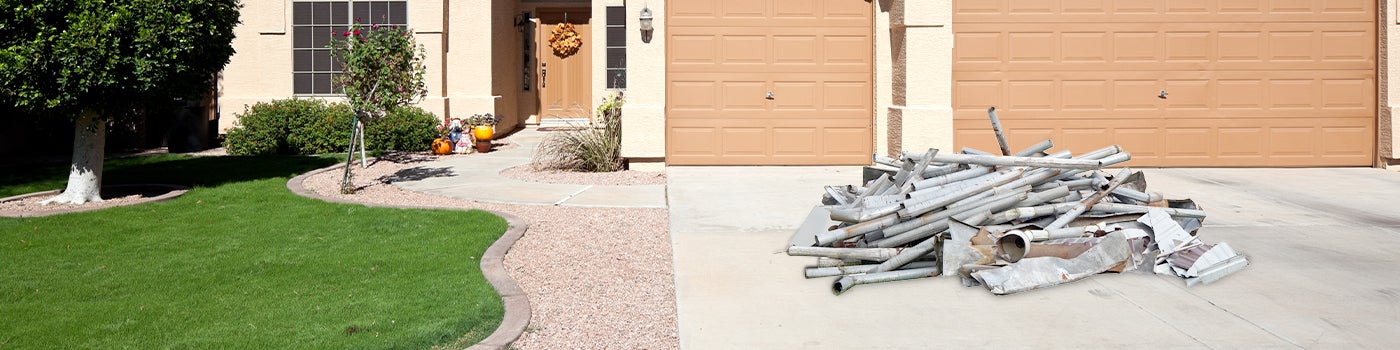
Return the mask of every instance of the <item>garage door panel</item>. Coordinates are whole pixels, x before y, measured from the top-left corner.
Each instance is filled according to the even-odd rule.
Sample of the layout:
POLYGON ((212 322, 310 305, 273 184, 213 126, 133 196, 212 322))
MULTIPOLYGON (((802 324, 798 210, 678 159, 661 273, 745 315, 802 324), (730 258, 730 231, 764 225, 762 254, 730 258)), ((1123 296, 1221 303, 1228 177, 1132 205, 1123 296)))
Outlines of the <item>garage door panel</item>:
POLYGON ((1374 27, 1366 23, 1336 23, 1321 27, 1316 23, 1192 23, 1140 23, 1118 24, 1096 23, 1033 23, 959 24, 955 35, 954 64, 956 70, 983 71, 1041 71, 1048 64, 1054 64, 1056 71, 1131 71, 1268 70, 1291 69, 1327 70, 1361 70, 1374 68, 1374 27))
POLYGON ((1068 22, 1107 21, 1120 23, 1209 21, 1227 22, 1365 21, 1370 19, 1375 9, 1373 1, 1353 0, 1182 0, 1158 1, 1067 0, 1013 0, 1009 1, 954 1, 953 14, 961 21, 984 23, 995 22, 1068 22))

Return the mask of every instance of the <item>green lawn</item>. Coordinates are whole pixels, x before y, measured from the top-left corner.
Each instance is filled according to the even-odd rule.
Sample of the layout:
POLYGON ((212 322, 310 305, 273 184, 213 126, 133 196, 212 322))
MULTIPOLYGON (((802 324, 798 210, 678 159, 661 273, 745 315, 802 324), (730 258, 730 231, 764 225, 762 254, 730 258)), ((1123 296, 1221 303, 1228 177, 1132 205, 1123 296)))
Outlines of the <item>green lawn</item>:
MULTIPOLYGON (((171 201, 31 219, 0 218, 0 349, 64 348, 185 348, 189 349, 420 348, 452 342, 466 333, 474 344, 496 329, 502 318, 502 302, 479 272, 479 257, 507 229, 505 220, 483 211, 399 210, 327 203, 294 195, 284 187, 290 176, 334 163, 336 159, 308 157, 206 157, 161 156, 108 160, 106 183, 175 183, 194 187, 186 195, 171 201)), ((66 165, 0 172, 0 197, 63 187, 66 165)))

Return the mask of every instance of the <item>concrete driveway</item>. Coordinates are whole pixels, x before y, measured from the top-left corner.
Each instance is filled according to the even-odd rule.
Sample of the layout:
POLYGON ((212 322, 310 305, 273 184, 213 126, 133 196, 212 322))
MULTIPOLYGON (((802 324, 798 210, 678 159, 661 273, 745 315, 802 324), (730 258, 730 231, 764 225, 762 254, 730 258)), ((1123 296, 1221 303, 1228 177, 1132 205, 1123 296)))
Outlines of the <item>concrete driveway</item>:
POLYGON ((668 176, 681 346, 688 349, 893 348, 921 349, 934 348, 1400 348, 1400 178, 1400 173, 1364 168, 1319 169, 1148 169, 1149 188, 1173 198, 1194 198, 1210 214, 1199 234, 1208 244, 1225 240, 1252 260, 1249 268, 1214 284, 1187 288, 1179 278, 1138 273, 1097 275, 1073 284, 1007 296, 994 296, 981 287, 967 288, 951 277, 858 286, 839 297, 829 293, 832 278, 804 280, 801 270, 815 258, 790 257, 781 253, 790 235, 820 198, 822 185, 856 183, 861 175, 858 167, 669 167, 668 176))

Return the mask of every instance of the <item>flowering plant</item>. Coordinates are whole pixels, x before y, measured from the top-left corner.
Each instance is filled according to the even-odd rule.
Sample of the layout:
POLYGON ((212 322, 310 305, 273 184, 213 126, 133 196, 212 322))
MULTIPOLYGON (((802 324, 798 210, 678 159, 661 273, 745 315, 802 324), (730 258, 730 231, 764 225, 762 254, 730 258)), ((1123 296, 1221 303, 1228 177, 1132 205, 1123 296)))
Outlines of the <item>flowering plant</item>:
POLYGON ((476 114, 467 118, 465 122, 469 127, 484 126, 491 126, 493 127, 498 124, 501 118, 494 116, 490 113, 483 114, 476 114))
POLYGON ((416 43, 411 32, 405 27, 372 25, 368 29, 357 23, 342 33, 332 33, 337 35, 329 44, 334 58, 341 68, 341 73, 335 76, 334 83, 342 90, 356 111, 364 112, 371 118, 381 117, 396 107, 407 105, 426 95, 425 72, 425 48, 416 43))

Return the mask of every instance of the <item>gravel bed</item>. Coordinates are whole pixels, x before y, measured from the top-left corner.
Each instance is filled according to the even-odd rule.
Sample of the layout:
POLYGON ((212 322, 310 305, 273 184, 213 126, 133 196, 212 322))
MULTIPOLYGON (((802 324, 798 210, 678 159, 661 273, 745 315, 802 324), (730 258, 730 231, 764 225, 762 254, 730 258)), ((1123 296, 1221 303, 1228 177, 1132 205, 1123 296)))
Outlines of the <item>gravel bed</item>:
POLYGON ((529 163, 505 169, 500 172, 502 176, 522 181, 547 183, 566 184, 601 185, 664 185, 666 181, 665 172, 649 172, 630 170, 611 172, 590 173, 554 170, 537 169, 529 163))
POLYGON ((304 184, 307 189, 325 195, 381 204, 419 205, 426 203, 467 209, 471 208, 508 212, 528 221, 530 228, 506 255, 505 265, 510 274, 525 291, 531 303, 532 315, 526 331, 512 346, 521 349, 600 348, 678 349, 678 338, 668 213, 666 209, 632 208, 590 208, 483 203, 403 190, 385 182, 399 171, 439 157, 423 154, 397 154, 379 158, 367 169, 353 168, 355 185, 361 189, 354 195, 339 194, 340 171, 330 171, 307 178, 304 184))

